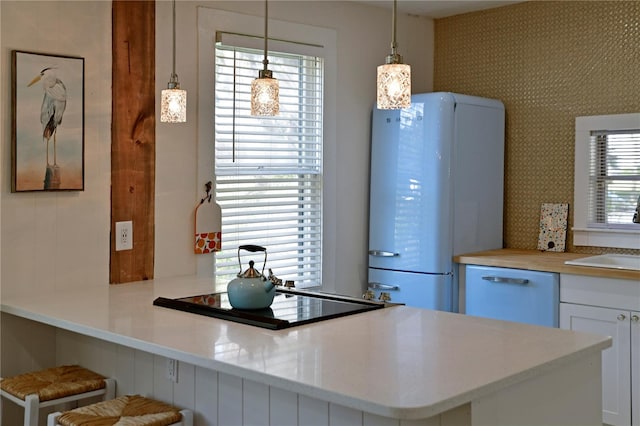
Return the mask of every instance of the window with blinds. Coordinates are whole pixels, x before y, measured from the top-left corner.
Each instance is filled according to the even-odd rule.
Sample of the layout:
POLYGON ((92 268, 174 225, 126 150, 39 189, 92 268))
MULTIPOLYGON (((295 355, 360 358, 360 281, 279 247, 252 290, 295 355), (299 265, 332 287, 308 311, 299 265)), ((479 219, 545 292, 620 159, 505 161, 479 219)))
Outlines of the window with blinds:
MULTIPOLYGON (((321 285, 322 245, 322 163, 323 141, 323 61, 321 57, 292 53, 268 52, 269 67, 280 86, 280 114, 275 117, 258 117, 250 115, 250 87, 252 81, 263 67, 263 50, 217 43, 215 49, 215 159, 216 197, 222 211, 223 250, 216 255, 216 282, 229 282, 239 272, 238 259, 238 247, 246 244, 260 245, 267 249, 267 265, 279 279, 295 281, 296 288, 321 285)), ((250 259, 255 260, 257 269, 262 268, 262 256, 241 251, 244 270, 250 259)))
POLYGON ((589 196, 589 208, 588 219, 590 227, 617 228, 624 228, 633 227, 632 219, 640 196, 640 129, 636 130, 610 131, 592 131, 590 139, 589 196))

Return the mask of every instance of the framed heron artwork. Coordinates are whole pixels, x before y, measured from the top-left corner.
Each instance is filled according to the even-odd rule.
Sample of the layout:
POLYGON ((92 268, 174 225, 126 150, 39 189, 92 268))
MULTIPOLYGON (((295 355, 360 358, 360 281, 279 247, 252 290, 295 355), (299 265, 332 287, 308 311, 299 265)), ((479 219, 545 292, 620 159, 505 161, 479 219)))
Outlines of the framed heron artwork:
POLYGON ((12 192, 35 191, 84 191, 84 58, 78 57, 54 55, 13 50, 12 55, 12 192))

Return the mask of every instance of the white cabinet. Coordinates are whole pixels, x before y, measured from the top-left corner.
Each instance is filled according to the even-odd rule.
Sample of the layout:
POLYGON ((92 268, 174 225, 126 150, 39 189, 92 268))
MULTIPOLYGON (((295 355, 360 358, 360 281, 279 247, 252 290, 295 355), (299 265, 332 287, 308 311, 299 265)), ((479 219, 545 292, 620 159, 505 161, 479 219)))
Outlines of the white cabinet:
POLYGON ((562 274, 560 284, 560 328, 611 336, 613 341, 613 346, 605 350, 602 355, 603 395, 603 423, 624 426, 640 426, 640 283, 630 280, 608 279, 562 274))
POLYGON ((603 391, 603 423, 615 425, 631 425, 631 335, 630 312, 616 309, 588 306, 566 303, 560 303, 560 328, 611 336, 613 340, 613 346, 603 351, 602 357, 603 391))

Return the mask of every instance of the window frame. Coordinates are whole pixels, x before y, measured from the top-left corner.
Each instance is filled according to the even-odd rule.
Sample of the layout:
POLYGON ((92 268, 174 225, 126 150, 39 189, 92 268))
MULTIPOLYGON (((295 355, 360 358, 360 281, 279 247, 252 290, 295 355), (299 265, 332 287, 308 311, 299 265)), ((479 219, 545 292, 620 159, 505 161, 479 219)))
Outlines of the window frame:
MULTIPOLYGON (((269 18, 269 31, 270 45, 272 40, 294 40, 303 44, 322 46, 323 51, 321 55, 325 63, 324 77, 323 170, 323 220, 322 243, 322 263, 323 289, 332 290, 335 286, 337 208, 337 175, 336 171, 337 157, 336 125, 337 49, 337 30, 269 18)), ((214 71, 215 67, 214 52, 217 32, 255 35, 258 39, 263 37, 264 16, 257 16, 211 8, 206 6, 197 6, 198 42, 198 75, 198 101, 197 143, 194 148, 197 152, 197 183, 215 181, 214 172, 214 132, 212 119, 215 115, 214 96, 214 71)), ((196 276, 213 277, 214 267, 211 256, 196 256, 196 276)), ((194 189, 194 200, 199 196, 199 187, 194 189)), ((224 234, 221 241, 224 247, 224 234)))
POLYGON ((573 210, 574 214, 573 234, 574 246, 589 246, 628 249, 640 249, 640 229, 615 227, 599 227, 590 226, 588 217, 589 205, 589 196, 590 142, 592 132, 603 131, 616 131, 640 129, 640 113, 605 115, 577 117, 575 123, 574 204, 573 210))
POLYGON ((216 279, 231 280, 238 271, 237 246, 250 244, 264 246, 269 251, 268 266, 281 279, 294 281, 297 288, 318 287, 322 281, 322 186, 323 172, 322 145, 324 58, 308 53, 293 53, 290 49, 280 52, 269 49, 269 66, 280 83, 280 115, 273 117, 250 116, 250 91, 255 69, 261 69, 263 50, 249 47, 236 37, 236 43, 219 43, 216 47, 216 75, 218 80, 226 82, 215 91, 217 109, 214 124, 216 135, 216 160, 214 166, 216 177, 216 197, 222 209, 222 231, 225 241, 235 240, 216 255, 216 279))

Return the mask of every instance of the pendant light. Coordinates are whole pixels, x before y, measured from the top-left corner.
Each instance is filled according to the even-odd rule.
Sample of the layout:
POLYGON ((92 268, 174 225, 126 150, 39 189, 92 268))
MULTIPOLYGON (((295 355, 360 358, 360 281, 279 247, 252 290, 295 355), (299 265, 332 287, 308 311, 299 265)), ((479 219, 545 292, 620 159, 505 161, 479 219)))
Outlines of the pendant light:
POLYGON ((251 90, 251 115, 264 116, 274 116, 279 114, 279 85, 278 80, 272 77, 272 72, 267 68, 268 64, 267 54, 268 32, 268 2, 265 0, 265 25, 263 69, 259 71, 259 76, 252 81, 251 90))
POLYGON ((187 94, 186 90, 181 90, 177 75, 175 71, 176 42, 175 41, 175 21, 176 17, 175 8, 175 0, 173 0, 173 65, 171 74, 167 89, 162 90, 161 97, 161 122, 172 123, 181 123, 186 122, 186 110, 187 94))
POLYGON ((402 63, 402 56, 396 53, 397 44, 396 41, 396 16, 397 0, 394 0, 393 6, 392 31, 391 54, 386 57, 385 64, 377 67, 377 105, 378 109, 400 109, 409 107, 411 103, 411 75, 410 66, 402 63))

